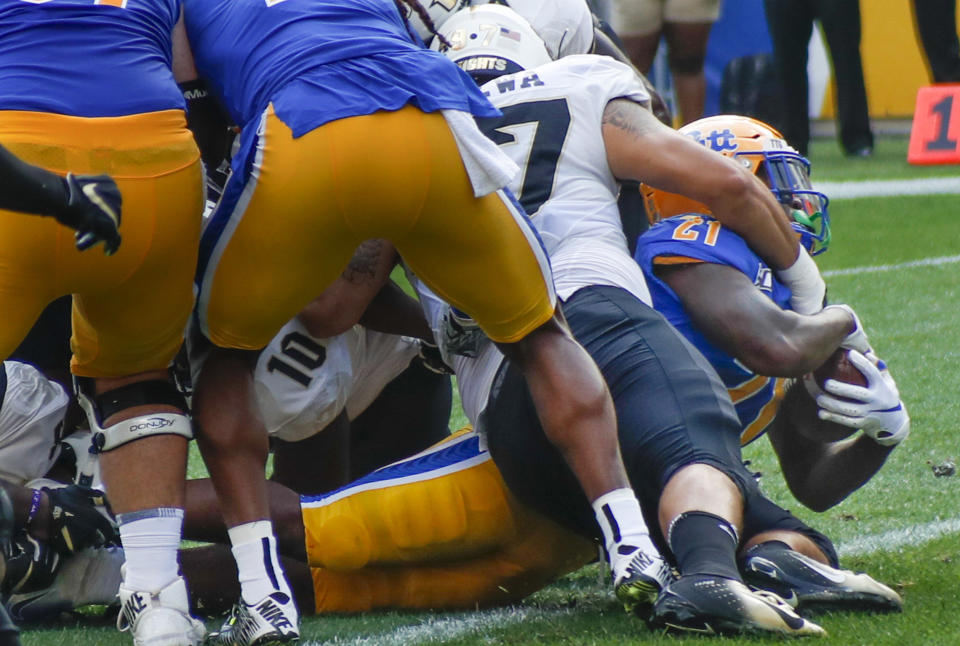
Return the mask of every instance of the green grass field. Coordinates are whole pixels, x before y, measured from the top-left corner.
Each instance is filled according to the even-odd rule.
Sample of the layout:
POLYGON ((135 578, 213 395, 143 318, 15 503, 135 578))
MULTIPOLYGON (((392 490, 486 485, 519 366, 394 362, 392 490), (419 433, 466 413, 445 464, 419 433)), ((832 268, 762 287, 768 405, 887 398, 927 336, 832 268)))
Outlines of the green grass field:
MULTIPOLYGON (((764 474, 763 483, 769 496, 836 540, 845 567, 864 570, 899 590, 905 599, 905 611, 898 615, 829 614, 816 618, 830 634, 817 643, 872 646, 914 644, 955 646, 960 640, 960 617, 956 604, 960 582, 960 476, 935 477, 930 466, 960 458, 960 278, 960 195, 835 200, 831 206, 834 236, 831 250, 819 258, 833 301, 850 303, 859 313, 878 353, 888 361, 912 417, 912 437, 894 452, 883 470, 864 488, 825 514, 813 514, 791 500, 765 439, 746 448, 745 455, 764 474)), ((625 615, 600 577, 598 566, 591 566, 552 585, 516 607, 476 612, 437 614, 384 614, 350 617, 305 618, 302 627, 304 642, 367 645, 589 644, 599 646, 645 643, 702 642, 701 637, 674 637, 650 632, 641 621, 625 615)), ((960 192, 960 167, 912 167, 906 164, 906 138, 880 138, 874 159, 843 159, 834 140, 815 141, 812 148, 815 181, 954 177, 960 192)), ((27 646, 62 644, 72 646, 130 644, 104 619, 88 617, 44 627, 29 627, 22 637, 27 646)), ((726 643, 758 643, 774 640, 757 638, 711 638, 726 643)), ((190 473, 200 475, 202 467, 194 455, 190 473)))

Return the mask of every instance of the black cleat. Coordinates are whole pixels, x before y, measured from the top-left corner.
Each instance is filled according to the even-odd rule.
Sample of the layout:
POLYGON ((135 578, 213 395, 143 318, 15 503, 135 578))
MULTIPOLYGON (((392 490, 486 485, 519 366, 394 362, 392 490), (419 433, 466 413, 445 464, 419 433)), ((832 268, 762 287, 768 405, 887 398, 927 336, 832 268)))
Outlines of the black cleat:
POLYGON ((746 633, 775 634, 787 636, 822 636, 827 634, 823 628, 797 615, 789 605, 776 595, 764 591, 754 592, 742 583, 731 579, 709 575, 688 575, 680 578, 666 587, 654 605, 650 625, 654 628, 709 634, 739 634, 746 633))
POLYGON ((833 568, 780 545, 761 543, 748 550, 740 560, 739 567, 745 581, 751 586, 770 591, 782 597, 799 609, 819 611, 828 610, 859 610, 879 612, 898 612, 902 610, 902 599, 895 591, 875 580, 867 574, 833 568))

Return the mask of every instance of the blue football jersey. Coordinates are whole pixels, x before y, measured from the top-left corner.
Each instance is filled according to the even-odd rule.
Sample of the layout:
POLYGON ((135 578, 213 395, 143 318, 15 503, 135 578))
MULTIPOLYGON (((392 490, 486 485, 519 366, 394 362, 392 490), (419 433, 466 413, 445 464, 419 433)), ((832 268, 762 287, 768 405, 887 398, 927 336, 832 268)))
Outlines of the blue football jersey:
POLYGON ((381 110, 395 110, 411 103, 428 112, 444 109, 458 109, 482 116, 498 115, 467 74, 440 54, 426 49, 410 33, 392 0, 187 0, 184 18, 199 73, 214 85, 237 124, 250 127, 271 102, 277 115, 298 137, 330 120, 368 114, 381 110))
POLYGON ((744 445, 762 434, 774 417, 784 393, 785 380, 755 374, 730 355, 713 344, 695 328, 676 293, 653 272, 654 265, 661 259, 688 259, 692 262, 707 262, 726 265, 739 271, 751 279, 756 287, 783 309, 790 309, 790 290, 776 279, 774 272, 753 252, 742 238, 710 216, 690 214, 663 219, 639 237, 635 257, 647 280, 655 308, 691 342, 699 349, 715 368, 727 387, 737 411, 742 427, 741 440, 744 445))
POLYGON ((180 13, 180 0, 51 0, 41 3, 24 0, 0 0, 0 109, 45 112, 84 117, 109 117, 186 108, 171 71, 171 33, 180 13))

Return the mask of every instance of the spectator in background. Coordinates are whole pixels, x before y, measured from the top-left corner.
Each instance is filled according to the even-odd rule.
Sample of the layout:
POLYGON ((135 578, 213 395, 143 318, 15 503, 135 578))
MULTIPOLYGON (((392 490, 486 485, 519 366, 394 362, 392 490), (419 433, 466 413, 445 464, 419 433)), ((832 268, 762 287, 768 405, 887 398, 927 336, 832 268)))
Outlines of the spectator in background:
POLYGON ((859 0, 764 0, 767 20, 773 45, 774 62, 784 89, 784 114, 782 131, 786 139, 802 156, 807 156, 810 134, 808 104, 808 79, 807 74, 808 48, 814 21, 819 21, 823 29, 835 73, 837 92, 837 112, 841 144, 846 155, 854 157, 870 157, 873 151, 873 135, 870 127, 868 107, 860 53, 861 29, 859 0))
POLYGON ((930 71, 934 83, 960 83, 960 40, 956 27, 957 0, 913 0, 914 18, 930 71))
POLYGON ((649 73, 662 36, 666 38, 670 69, 673 77, 680 121, 685 124, 703 116, 706 84, 703 69, 707 43, 712 26, 719 16, 721 0, 613 0, 613 24, 619 34, 630 59, 645 75, 649 73))

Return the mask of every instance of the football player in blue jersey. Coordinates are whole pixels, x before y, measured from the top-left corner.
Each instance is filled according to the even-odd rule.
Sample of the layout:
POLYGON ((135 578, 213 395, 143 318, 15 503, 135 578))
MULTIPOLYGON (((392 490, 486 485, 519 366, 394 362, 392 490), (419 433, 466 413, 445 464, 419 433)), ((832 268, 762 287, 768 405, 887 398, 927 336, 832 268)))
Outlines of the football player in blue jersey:
POLYGON ((77 251, 95 238, 81 234, 79 239, 49 218, 28 218, 0 209, 0 286, 0 304, 5 316, 0 331, 0 357, 9 357, 48 302, 72 293, 71 371, 91 427, 97 435, 104 473, 128 564, 118 593, 123 607, 117 626, 132 633, 133 643, 160 646, 194 646, 203 640, 205 627, 190 616, 186 587, 178 569, 177 552, 181 536, 187 450, 193 429, 186 400, 170 378, 169 367, 182 342, 194 301, 193 283, 200 234, 203 180, 199 151, 186 125, 185 102, 172 74, 173 32, 182 11, 180 0, 52 0, 40 3, 15 0, 0 0, 0 141, 21 160, 67 177, 67 186, 108 211, 119 209, 119 196, 111 195, 101 175, 113 176, 123 200, 122 245, 109 257, 77 251))
MULTIPOLYGON (((620 539, 647 536, 646 526, 619 456, 613 403, 594 364, 568 332, 559 315, 547 258, 521 210, 502 189, 515 172, 515 165, 479 131, 472 117, 498 114, 467 76, 439 54, 422 49, 392 0, 333 1, 194 0, 187 3, 184 17, 196 65, 242 130, 231 179, 202 237, 197 320, 204 335, 223 350, 212 352, 198 380, 195 400, 201 449, 219 494, 243 582, 242 600, 222 639, 238 635, 280 640, 295 639, 297 618, 276 554, 263 480, 266 439, 250 399, 250 353, 262 349, 279 329, 340 273, 357 244, 369 238, 389 238, 416 275, 479 323, 522 368, 551 441, 559 447, 597 513, 606 505, 620 532, 611 532, 609 541, 625 563, 644 546, 620 539)), ((795 260, 795 242, 782 237, 769 245, 785 267, 795 260)))
MULTIPOLYGON (((639 238, 636 258, 648 279, 655 307, 709 358, 732 394, 742 426, 743 445, 766 432, 778 456, 789 488, 801 503, 820 512, 836 504, 872 477, 893 449, 909 434, 909 418, 890 373, 870 348, 856 315, 847 305, 832 305, 813 315, 799 315, 790 307, 788 290, 737 234, 722 226, 702 203, 645 186, 648 211, 657 224, 639 238), (812 378, 800 379, 824 363, 840 347, 850 349, 850 361, 865 375, 866 387, 828 381, 823 392, 812 378), (855 438, 847 439, 856 430, 864 431, 855 438)), ((792 215, 797 233, 812 255, 825 251, 830 239, 827 197, 813 189, 808 178, 809 163, 787 145, 780 134, 765 124, 746 117, 723 115, 703 119, 682 127, 681 132, 749 167, 766 182, 792 215)))

